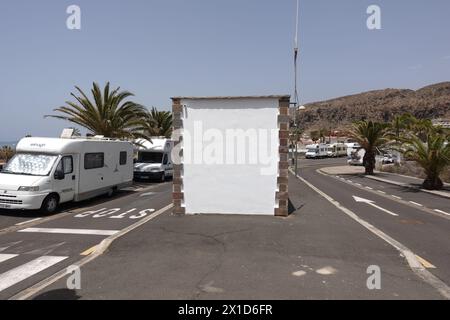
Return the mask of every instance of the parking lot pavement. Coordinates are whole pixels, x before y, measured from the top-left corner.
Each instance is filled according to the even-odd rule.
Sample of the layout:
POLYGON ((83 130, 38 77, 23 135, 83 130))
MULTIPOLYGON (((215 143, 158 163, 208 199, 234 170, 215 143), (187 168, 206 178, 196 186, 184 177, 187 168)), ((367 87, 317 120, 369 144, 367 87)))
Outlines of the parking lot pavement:
MULTIPOLYGON (((100 242, 108 237, 116 234, 137 222, 144 219, 171 202, 171 189, 172 183, 168 183, 151 185, 139 184, 129 189, 120 192, 116 197, 110 198, 102 197, 78 204, 71 204, 59 214, 51 217, 38 217, 42 219, 19 226, 0 232, 0 299, 7 299, 21 291, 26 289, 53 274, 64 269, 92 253, 94 249, 100 242)), ((0 214, 0 221, 4 218, 0 214)))
POLYGON ((76 291, 67 290, 65 278, 34 295, 34 299, 438 299, 442 298, 436 290, 416 276, 396 250, 344 214, 305 185, 291 176, 289 185, 292 214, 287 218, 278 218, 270 216, 238 216, 222 215, 176 216, 166 213, 115 241, 106 253, 81 268, 81 289, 76 291), (381 269, 381 290, 368 290, 367 283, 370 275, 366 272, 371 265, 381 269))

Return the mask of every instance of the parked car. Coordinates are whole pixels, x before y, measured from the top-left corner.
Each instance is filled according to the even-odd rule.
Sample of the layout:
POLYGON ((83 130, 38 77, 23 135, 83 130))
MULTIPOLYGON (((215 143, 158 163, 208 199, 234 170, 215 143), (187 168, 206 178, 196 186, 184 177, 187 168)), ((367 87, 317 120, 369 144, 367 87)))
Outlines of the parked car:
POLYGON ((358 149, 360 150, 356 150, 352 152, 348 159, 347 163, 350 165, 360 166, 364 165, 363 161, 365 153, 365 150, 362 148, 358 149))
POLYGON ((395 157, 391 154, 384 154, 382 160, 382 164, 394 164, 396 161, 395 157))
POLYGON ((59 204, 71 201, 80 201, 104 194, 112 194, 118 189, 132 185, 133 175, 133 145, 129 142, 100 138, 33 138, 23 138, 18 144, 15 156, 6 164, 0 174, 0 208, 29 210, 40 209, 45 213, 52 213, 57 211, 59 204))

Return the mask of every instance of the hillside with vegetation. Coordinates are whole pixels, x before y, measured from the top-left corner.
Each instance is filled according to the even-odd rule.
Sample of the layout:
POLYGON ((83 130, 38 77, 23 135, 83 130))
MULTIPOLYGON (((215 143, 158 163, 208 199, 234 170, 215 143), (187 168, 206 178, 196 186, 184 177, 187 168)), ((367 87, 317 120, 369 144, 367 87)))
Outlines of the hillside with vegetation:
POLYGON ((382 122, 390 122, 395 116, 409 112, 418 119, 427 119, 450 118, 450 82, 444 82, 424 87, 416 91, 407 89, 390 89, 371 91, 324 101, 306 104, 306 110, 298 112, 298 122, 301 126, 303 130, 315 130, 323 128, 335 130, 341 130, 347 128, 352 122, 362 120, 370 120, 382 122))

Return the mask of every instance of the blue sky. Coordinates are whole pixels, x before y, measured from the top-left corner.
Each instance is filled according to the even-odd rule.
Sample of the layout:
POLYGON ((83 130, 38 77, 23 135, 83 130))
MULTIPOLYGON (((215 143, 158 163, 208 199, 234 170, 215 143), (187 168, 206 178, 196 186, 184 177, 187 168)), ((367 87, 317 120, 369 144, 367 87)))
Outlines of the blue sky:
MULTIPOLYGON (((135 93, 136 102, 169 110, 171 95, 239 95, 293 93, 293 76, 292 57, 295 21, 295 0, 60 0, 8 0, 2 0, 0 6, 0 109, 1 113, 0 141, 16 140, 27 134, 38 136, 57 136, 67 123, 42 117, 69 99, 74 85, 89 89, 93 80, 103 84, 107 81, 135 93), (82 14, 82 29, 75 31, 66 29, 66 8, 73 4, 80 5, 82 14)), ((300 73, 300 95, 302 103, 310 102, 369 90, 390 87, 415 89, 432 83, 450 80, 450 0, 370 0, 302 0, 300 28, 301 54, 300 73), (369 31, 366 26, 366 9, 371 4, 378 4, 382 11, 382 30, 369 31)))

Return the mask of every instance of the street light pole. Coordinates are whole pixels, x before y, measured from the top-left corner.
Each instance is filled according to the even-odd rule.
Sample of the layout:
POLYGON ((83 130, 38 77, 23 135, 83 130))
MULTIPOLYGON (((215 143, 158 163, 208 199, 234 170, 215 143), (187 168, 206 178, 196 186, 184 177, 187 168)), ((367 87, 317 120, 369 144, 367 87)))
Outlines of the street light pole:
POLYGON ((297 177, 298 171, 298 136, 297 138, 298 130, 297 115, 299 104, 298 92, 297 87, 297 78, 298 78, 297 74, 298 70, 297 61, 299 49, 298 40, 299 15, 299 0, 297 0, 296 23, 295 37, 294 50, 294 74, 295 78, 294 83, 294 92, 295 96, 294 97, 295 101, 294 116, 294 126, 296 131, 294 137, 295 135, 295 151, 294 155, 295 159, 295 174, 297 177))

